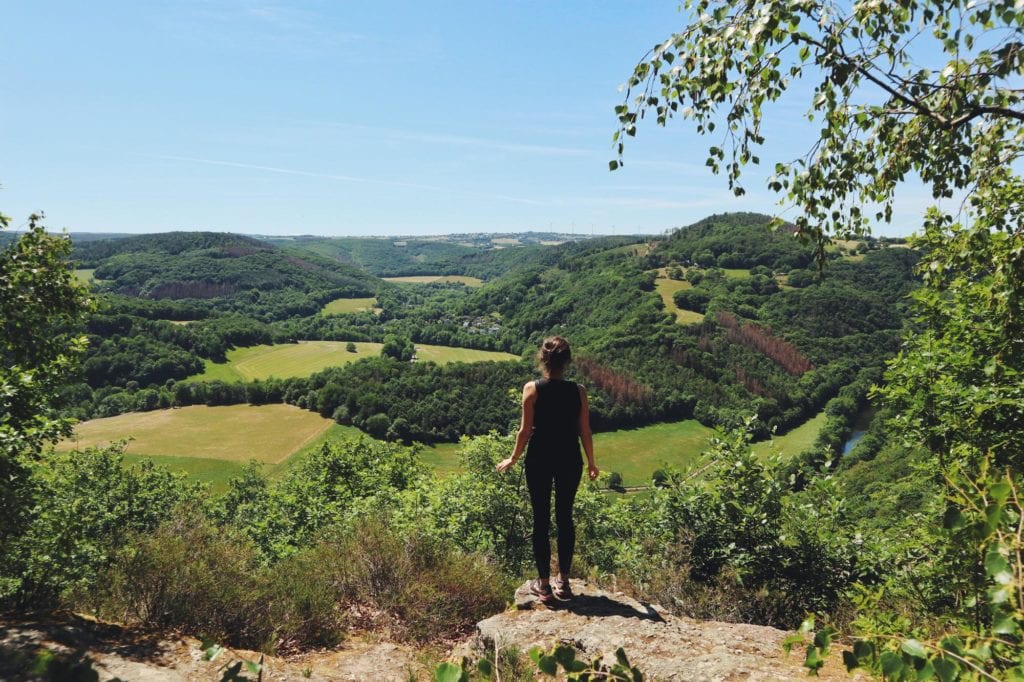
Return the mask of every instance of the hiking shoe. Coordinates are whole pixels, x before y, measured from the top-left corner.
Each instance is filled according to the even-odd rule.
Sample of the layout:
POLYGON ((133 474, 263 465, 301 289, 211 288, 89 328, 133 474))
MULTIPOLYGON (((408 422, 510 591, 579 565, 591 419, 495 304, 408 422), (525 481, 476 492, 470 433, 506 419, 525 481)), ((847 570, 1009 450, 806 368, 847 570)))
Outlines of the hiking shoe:
POLYGON ((539 579, 535 579, 530 582, 529 590, 532 594, 536 596, 541 603, 545 605, 552 605, 556 603, 555 597, 549 584, 545 585, 541 583, 539 579))
POLYGON ((569 600, 574 597, 569 580, 566 579, 559 581, 554 589, 554 596, 561 600, 569 600))

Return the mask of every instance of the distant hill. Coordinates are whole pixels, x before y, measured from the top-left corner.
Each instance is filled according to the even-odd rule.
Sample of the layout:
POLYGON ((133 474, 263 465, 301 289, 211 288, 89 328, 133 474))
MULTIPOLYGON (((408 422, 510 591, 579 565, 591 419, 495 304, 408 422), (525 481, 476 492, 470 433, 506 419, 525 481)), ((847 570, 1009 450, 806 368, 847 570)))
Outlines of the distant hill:
POLYGON ((106 282, 107 289, 117 293, 153 299, 208 298, 228 297, 246 291, 268 292, 291 289, 306 293, 329 290, 335 296, 369 296, 377 290, 378 281, 358 268, 305 252, 283 248, 241 235, 206 232, 173 232, 75 243, 73 257, 83 268, 95 268, 95 277, 106 282))
POLYGON ((813 261, 813 249, 796 238, 793 226, 785 226, 777 231, 770 231, 768 227, 771 217, 763 214, 738 212, 712 215, 694 224, 674 230, 649 256, 653 265, 662 266, 674 262, 684 265, 696 264, 704 267, 713 266, 724 268, 747 268, 764 265, 777 271, 785 271, 806 267, 813 261))
POLYGON ((309 236, 290 238, 281 237, 265 238, 268 243, 309 251, 328 258, 359 267, 379 277, 430 275, 467 275, 489 280, 519 267, 534 264, 553 264, 566 255, 637 242, 642 237, 587 237, 550 232, 529 232, 525 233, 481 233, 448 235, 424 238, 344 237, 323 237, 309 236))
POLYGON ((446 274, 440 265, 460 256, 479 252, 482 247, 438 239, 400 239, 365 237, 299 237, 295 238, 270 238, 265 242, 281 246, 287 246, 316 254, 325 258, 360 268, 379 277, 446 274))

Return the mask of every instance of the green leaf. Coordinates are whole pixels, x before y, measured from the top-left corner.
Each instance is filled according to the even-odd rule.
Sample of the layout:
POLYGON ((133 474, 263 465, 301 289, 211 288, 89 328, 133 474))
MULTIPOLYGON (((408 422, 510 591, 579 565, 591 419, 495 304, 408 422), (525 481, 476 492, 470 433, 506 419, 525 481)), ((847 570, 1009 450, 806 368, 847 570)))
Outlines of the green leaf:
POLYGON ((824 662, 819 655, 817 648, 812 645, 808 645, 804 663, 804 667, 811 671, 815 671, 824 665, 824 662))
POLYGON ((914 658, 923 659, 927 659, 927 651, 919 641, 915 639, 908 639, 902 643, 901 649, 903 652, 914 658))
POLYGON ((890 651, 884 651, 880 657, 880 661, 883 674, 891 677, 895 677, 903 672, 905 665, 901 657, 894 652, 890 651))
POLYGON ((1016 636, 1021 632, 1015 618, 1010 614, 1004 614, 995 618, 992 625, 992 632, 996 634, 1016 636))
POLYGON ((958 664, 950 659, 941 656, 933 658, 931 662, 936 675, 941 682, 954 682, 958 679, 960 672, 960 668, 958 664))
POLYGON ((842 656, 843 662, 848 672, 851 672, 860 667, 861 663, 852 651, 843 651, 842 656))
POLYGON ((966 657, 970 657, 982 662, 986 662, 991 660, 991 649, 989 645, 985 644, 980 644, 972 649, 968 649, 965 653, 966 657))
POLYGON ((458 666, 449 662, 440 664, 435 670, 433 676, 434 682, 468 682, 468 678, 465 675, 464 671, 458 666))
POLYGON ((874 654, 874 646, 869 642, 865 640, 859 640, 854 643, 853 652, 858 659, 862 661, 870 661, 874 654))
POLYGON ((782 642, 782 646, 786 653, 790 653, 793 646, 798 645, 803 645, 805 641, 803 635, 795 633, 786 637, 782 642))
POLYGON ((609 169, 610 171, 614 171, 618 169, 620 165, 618 161, 614 160, 610 161, 609 162, 609 169))
POLYGON ((494 670, 492 663, 486 659, 480 659, 477 663, 477 669, 484 678, 488 680, 492 679, 494 670))
POLYGON ((538 645, 529 649, 528 654, 529 658, 535 663, 533 664, 539 664, 540 660, 543 655, 543 651, 538 645))
POLYGON ((942 649, 949 651, 959 656, 963 656, 965 652, 963 641, 959 637, 951 636, 947 636, 942 639, 939 644, 942 649))
POLYGON ((587 667, 586 663, 580 660, 575 660, 568 666, 566 668, 569 672, 573 673, 577 673, 585 671, 587 667))
POLYGON ((204 660, 211 661, 215 660, 219 656, 225 651, 224 647, 217 644, 213 644, 204 650, 204 660))
POLYGON ((986 553, 984 564, 986 572, 996 583, 1003 585, 1010 583, 1013 579, 1011 567, 1007 559, 998 550, 993 548, 986 553))
POLYGON ((556 647, 552 653, 553 656, 560 665, 567 670, 569 670, 575 660, 576 654, 575 650, 571 647, 563 644, 556 647))
POLYGON ((618 663, 626 668, 630 667, 627 657, 622 647, 619 647, 615 652, 615 656, 618 663))
POLYGON ((990 534, 994 532, 1002 519, 1003 513, 1003 505, 998 503, 988 504, 985 510, 985 526, 986 532, 990 534))
POLYGON ((258 662, 249 660, 245 660, 245 666, 247 671, 253 674, 257 674, 261 671, 262 667, 258 662))
POLYGON ((1012 490, 1011 486, 1006 482, 1000 482, 991 486, 988 491, 990 496, 1000 504, 1005 504, 1012 490))
POLYGON ((551 656, 542 656, 537 663, 539 671, 551 676, 557 675, 558 667, 556 659, 551 656))

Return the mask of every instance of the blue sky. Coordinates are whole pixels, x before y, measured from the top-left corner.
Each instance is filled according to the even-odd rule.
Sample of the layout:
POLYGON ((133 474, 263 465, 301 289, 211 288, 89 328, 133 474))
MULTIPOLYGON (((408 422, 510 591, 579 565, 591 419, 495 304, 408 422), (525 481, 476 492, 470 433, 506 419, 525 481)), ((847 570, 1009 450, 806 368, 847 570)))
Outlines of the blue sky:
MULTIPOLYGON (((126 2, 0 2, 0 209, 20 225, 31 211, 46 210, 50 227, 81 231, 138 232, 202 229, 264 234, 395 235, 538 230, 591 233, 660 232, 724 210, 776 211, 774 195, 762 189, 764 173, 754 170, 747 181, 748 196, 738 200, 702 165, 708 142, 679 121, 665 130, 646 125, 627 148, 625 168, 609 173, 618 89, 637 60, 683 21, 676 2, 280 2, 253 0, 153 0, 126 2)), ((795 108, 775 111, 763 160, 791 159, 815 132, 795 108)), ((880 229, 881 234, 909 234, 927 197, 910 189, 897 209, 897 224, 880 229)))

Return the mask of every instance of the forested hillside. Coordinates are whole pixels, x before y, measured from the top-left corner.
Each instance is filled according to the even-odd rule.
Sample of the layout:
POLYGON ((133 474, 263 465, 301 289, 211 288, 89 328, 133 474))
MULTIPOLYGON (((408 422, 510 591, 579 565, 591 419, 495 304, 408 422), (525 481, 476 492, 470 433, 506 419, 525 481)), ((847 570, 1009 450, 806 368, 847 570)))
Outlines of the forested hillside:
MULTIPOLYGON (((515 401, 479 399, 470 419, 461 404, 482 385, 512 389, 531 376, 529 364, 478 366, 469 374, 401 362, 386 367, 388 380, 366 382, 367 367, 357 361, 308 379, 270 380, 258 388, 183 381, 204 371, 204 362, 223 362, 231 348, 311 340, 382 342, 397 359, 409 360, 415 343, 507 351, 528 358, 543 337, 558 332, 572 339, 578 358, 573 375, 591 388, 595 428, 602 430, 695 418, 708 425, 735 426, 754 414, 754 435, 785 431, 809 419, 848 386, 828 441, 840 443, 864 402, 866 388, 896 348, 906 293, 915 285, 911 271, 917 254, 909 249, 876 249, 855 259, 836 254, 821 273, 811 268, 812 252, 787 233, 770 233, 767 216, 727 213, 678 230, 650 244, 626 237, 592 239, 552 246, 532 245, 460 253, 465 247, 437 246, 433 271, 424 260, 419 272, 483 276, 490 281, 475 289, 456 284, 400 284, 381 281, 353 265, 241 237, 208 233, 176 233, 87 243, 75 248, 79 265, 92 267, 104 305, 89 318, 90 348, 84 364, 86 384, 66 394, 77 416, 84 418, 184 404, 226 404, 251 400, 293 403, 382 436, 433 443, 504 428, 515 419, 515 401), (677 282, 674 304, 698 314, 693 324, 679 324, 656 289, 657 282, 677 282), (377 310, 327 315, 320 310, 329 300, 371 297, 377 310), (696 265, 693 253, 715 252, 715 265, 696 265), (428 401, 413 385, 433 385, 428 401)), ((376 258, 396 247, 386 240, 338 239, 311 242, 376 258)))

